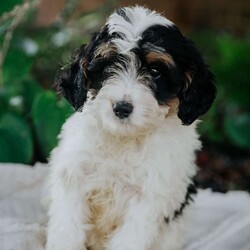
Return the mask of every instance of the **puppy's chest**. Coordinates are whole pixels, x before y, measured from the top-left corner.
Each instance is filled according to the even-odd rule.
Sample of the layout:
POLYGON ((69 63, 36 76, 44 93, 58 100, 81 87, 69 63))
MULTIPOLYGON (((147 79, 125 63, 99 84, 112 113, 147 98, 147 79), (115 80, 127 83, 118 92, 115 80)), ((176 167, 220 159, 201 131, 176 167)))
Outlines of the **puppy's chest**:
POLYGON ((104 249, 105 244, 106 240, 110 238, 116 229, 123 224, 124 215, 126 212, 129 202, 131 198, 140 196, 140 188, 137 186, 127 182, 118 177, 114 177, 111 173, 110 179, 107 177, 106 181, 101 181, 101 179, 98 175, 99 182, 97 181, 87 193, 87 200, 90 210, 90 224, 92 225, 92 229, 89 233, 88 240, 89 240, 88 244, 94 248, 92 249, 104 249))
POLYGON ((137 185, 142 175, 145 171, 143 164, 145 161, 145 151, 143 146, 137 142, 116 142, 102 141, 97 141, 95 146, 86 151, 83 167, 83 172, 85 177, 84 184, 86 188, 90 191, 98 189, 109 188, 114 189, 118 187, 123 188, 131 186, 137 185))
POLYGON ((84 164, 84 178, 83 187, 87 195, 87 199, 91 213, 90 224, 93 224, 92 236, 98 238, 106 238, 121 224, 129 202, 133 198, 141 197, 141 185, 144 171, 140 164, 141 160, 137 158, 141 156, 141 152, 137 152, 134 147, 127 148, 123 150, 123 148, 111 150, 106 147, 102 148, 98 148, 98 154, 89 154, 88 164, 84 164))
POLYGON ((85 176, 84 180, 83 187, 87 196, 93 218, 93 223, 96 224, 100 223, 99 219, 104 220, 110 220, 114 217, 118 217, 122 213, 130 199, 141 195, 141 187, 143 171, 139 166, 131 164, 125 161, 119 161, 119 159, 105 158, 97 157, 94 161, 85 168, 85 176))

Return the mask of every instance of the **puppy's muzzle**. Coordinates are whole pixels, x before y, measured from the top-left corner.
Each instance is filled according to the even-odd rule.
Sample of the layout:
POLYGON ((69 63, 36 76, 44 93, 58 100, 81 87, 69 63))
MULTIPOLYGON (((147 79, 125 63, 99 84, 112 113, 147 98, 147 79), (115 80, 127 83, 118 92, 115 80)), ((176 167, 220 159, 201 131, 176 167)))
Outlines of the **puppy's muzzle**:
POLYGON ((123 119, 128 118, 133 111, 133 105, 130 103, 123 101, 122 101, 115 103, 115 105, 113 107, 113 111, 116 116, 121 119, 123 119))

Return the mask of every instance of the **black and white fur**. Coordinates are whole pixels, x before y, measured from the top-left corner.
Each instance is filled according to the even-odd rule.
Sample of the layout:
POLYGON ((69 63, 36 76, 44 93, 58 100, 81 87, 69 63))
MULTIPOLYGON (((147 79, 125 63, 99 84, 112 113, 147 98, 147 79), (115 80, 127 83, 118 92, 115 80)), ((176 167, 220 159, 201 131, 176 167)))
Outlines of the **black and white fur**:
POLYGON ((111 15, 102 30, 94 35, 89 44, 80 47, 70 65, 59 72, 57 83, 59 90, 78 111, 69 118, 63 126, 58 147, 52 152, 50 163, 51 202, 49 216, 47 250, 180 250, 185 236, 185 223, 188 204, 194 191, 192 178, 196 175, 195 152, 201 148, 195 128, 197 118, 208 110, 215 97, 215 87, 213 77, 192 41, 185 38, 174 24, 159 14, 142 7, 121 8, 111 15))

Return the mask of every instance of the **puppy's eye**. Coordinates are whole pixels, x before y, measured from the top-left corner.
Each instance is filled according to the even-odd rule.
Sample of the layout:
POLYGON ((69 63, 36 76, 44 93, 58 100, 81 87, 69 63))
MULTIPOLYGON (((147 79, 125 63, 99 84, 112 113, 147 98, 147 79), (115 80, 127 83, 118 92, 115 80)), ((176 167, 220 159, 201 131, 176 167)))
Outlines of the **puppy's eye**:
POLYGON ((155 66, 151 67, 150 66, 149 71, 150 75, 154 78, 159 78, 161 76, 161 72, 159 68, 155 66))

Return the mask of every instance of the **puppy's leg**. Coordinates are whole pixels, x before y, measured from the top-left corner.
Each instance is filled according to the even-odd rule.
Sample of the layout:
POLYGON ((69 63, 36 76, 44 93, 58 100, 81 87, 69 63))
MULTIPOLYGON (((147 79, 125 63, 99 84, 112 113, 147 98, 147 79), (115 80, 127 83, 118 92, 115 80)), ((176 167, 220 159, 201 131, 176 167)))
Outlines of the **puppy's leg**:
POLYGON ((85 250, 85 236, 89 226, 87 223, 89 215, 89 208, 85 199, 84 198, 83 193, 79 185, 74 181, 68 181, 66 182, 64 178, 54 171, 52 174, 51 201, 52 199, 49 214, 50 217, 48 227, 47 247, 45 248, 48 250, 85 250))
POLYGON ((160 212, 155 205, 155 201, 144 200, 144 201, 131 200, 129 206, 128 211, 125 216, 123 225, 117 229, 110 241, 107 249, 112 250, 145 250, 149 249, 156 238, 158 236, 160 220, 163 220, 163 217, 160 212))
POLYGON ((150 250, 179 250, 183 249, 186 233, 186 223, 183 219, 183 218, 178 219, 174 221, 171 221, 169 225, 165 222, 163 222, 160 232, 159 237, 158 237, 150 250))

